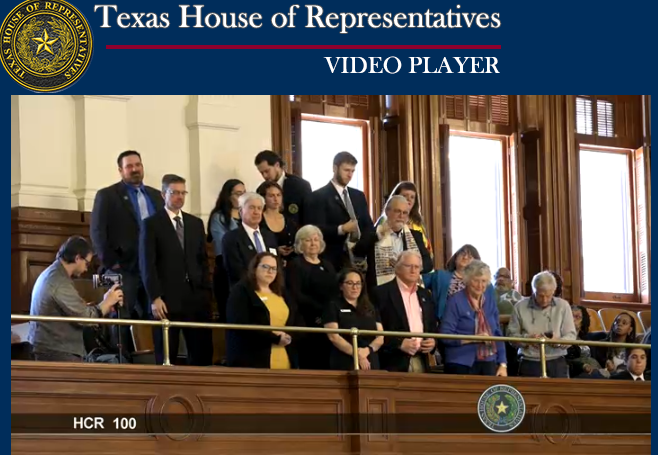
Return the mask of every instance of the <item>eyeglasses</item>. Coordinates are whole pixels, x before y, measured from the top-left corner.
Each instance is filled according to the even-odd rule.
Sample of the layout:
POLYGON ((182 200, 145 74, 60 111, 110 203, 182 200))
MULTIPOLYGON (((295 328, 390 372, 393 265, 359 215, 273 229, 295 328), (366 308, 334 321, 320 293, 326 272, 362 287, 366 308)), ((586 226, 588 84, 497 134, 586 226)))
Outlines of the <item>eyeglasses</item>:
POLYGON ((186 196, 190 193, 187 191, 168 190, 166 192, 171 195, 176 196, 186 196))
POLYGON ((420 270, 421 268, 421 266, 416 264, 406 264, 402 263, 404 264, 399 264, 403 267, 409 270, 420 270))
POLYGON ((349 287, 356 288, 361 288, 363 284, 362 282, 347 281, 343 283, 343 284, 349 287))
POLYGON ((265 264, 261 264, 258 266, 266 272, 270 273, 275 273, 275 275, 278 271, 278 269, 276 266, 272 266, 265 264))

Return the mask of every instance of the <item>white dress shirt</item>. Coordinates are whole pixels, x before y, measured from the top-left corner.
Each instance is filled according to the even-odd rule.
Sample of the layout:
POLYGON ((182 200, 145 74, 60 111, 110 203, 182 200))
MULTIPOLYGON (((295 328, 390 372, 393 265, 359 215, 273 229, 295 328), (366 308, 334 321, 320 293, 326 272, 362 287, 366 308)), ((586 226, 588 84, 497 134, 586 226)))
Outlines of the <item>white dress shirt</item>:
MULTIPOLYGON (((343 195, 343 193, 346 188, 347 187, 342 186, 332 179, 331 182, 334 187, 336 190, 340 198, 347 207, 347 204, 343 195)), ((338 226, 338 235, 342 235, 341 236, 345 234, 343 231, 342 226, 338 226)))
POLYGON ((277 184, 283 189, 286 178, 286 174, 284 170, 282 173, 282 175, 278 181, 277 184))
POLYGON ((256 232, 258 232, 259 236, 260 242, 265 252, 266 251, 267 251, 266 245, 265 245, 262 234, 259 229, 254 230, 243 222, 242 225, 244 228, 251 241, 252 245, 253 245, 255 250, 257 251, 254 234, 256 232))
POLYGON ((629 371, 633 379, 633 381, 637 381, 639 377, 641 381, 645 381, 644 376, 644 374, 640 375, 641 376, 636 376, 636 375, 629 371))

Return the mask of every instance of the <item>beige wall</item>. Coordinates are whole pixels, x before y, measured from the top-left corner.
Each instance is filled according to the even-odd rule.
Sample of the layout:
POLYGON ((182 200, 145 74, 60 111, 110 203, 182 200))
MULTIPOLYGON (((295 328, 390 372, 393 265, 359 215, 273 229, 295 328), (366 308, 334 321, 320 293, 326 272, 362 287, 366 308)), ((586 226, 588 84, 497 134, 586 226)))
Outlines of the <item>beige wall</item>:
POLYGON ((271 147, 270 97, 244 95, 116 96, 18 95, 11 98, 11 206, 16 206, 91 211, 96 191, 119 180, 115 158, 124 150, 134 149, 142 154, 146 172, 146 183, 157 188, 163 173, 176 173, 186 177, 191 194, 186 207, 188 212, 205 217, 210 212, 223 182, 229 178, 240 178, 253 190, 261 180, 253 165, 253 158, 258 151, 271 147))

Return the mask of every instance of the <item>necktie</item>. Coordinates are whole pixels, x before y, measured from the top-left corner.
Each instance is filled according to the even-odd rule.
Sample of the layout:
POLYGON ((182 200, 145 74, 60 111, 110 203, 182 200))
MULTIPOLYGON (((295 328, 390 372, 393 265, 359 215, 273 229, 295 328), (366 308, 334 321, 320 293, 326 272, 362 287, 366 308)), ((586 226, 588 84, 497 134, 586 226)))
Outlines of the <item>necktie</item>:
POLYGON ((264 248, 262 243, 260 239, 260 236, 258 231, 254 231, 254 241, 257 253, 260 253, 264 252, 264 248))
POLYGON ((149 217, 150 215, 146 198, 142 190, 138 188, 137 193, 137 199, 140 217, 142 221, 143 220, 149 217))
MULTIPOLYGON (((357 219, 354 208, 351 201, 347 188, 343 189, 343 199, 347 210, 351 220, 357 221, 357 219)), ((349 240, 352 242, 357 242, 360 237, 360 230, 357 225, 357 231, 350 234, 349 240)))
POLYGON ((176 233, 182 248, 185 249, 184 240, 184 228, 181 217, 177 215, 174 219, 174 220, 176 224, 176 233))

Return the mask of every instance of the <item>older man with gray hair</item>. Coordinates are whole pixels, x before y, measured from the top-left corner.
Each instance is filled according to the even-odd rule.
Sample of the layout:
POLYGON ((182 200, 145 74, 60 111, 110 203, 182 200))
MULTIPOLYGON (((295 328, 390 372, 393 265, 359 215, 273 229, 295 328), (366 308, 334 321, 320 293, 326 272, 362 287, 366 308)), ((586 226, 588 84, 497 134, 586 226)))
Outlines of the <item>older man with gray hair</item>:
POLYGON ((375 231, 362 236, 360 240, 354 247, 353 252, 355 256, 367 258, 368 264, 366 279, 369 291, 375 287, 389 282, 395 279, 396 274, 394 269, 396 261, 402 252, 409 251, 415 251, 420 255, 422 262, 421 273, 430 273, 433 268, 432 258, 424 243, 422 232, 410 229, 408 225, 410 209, 407 200, 402 196, 393 196, 389 200, 385 209, 386 219, 375 231))
MULTIPOLYGON (((551 272, 542 272, 534 276, 532 281, 533 295, 518 302, 515 306, 507 332, 508 336, 512 337, 575 340, 577 335, 569 302, 554 296, 558 284, 551 272)), ((520 362, 519 375, 527 377, 541 377, 541 372, 539 344, 520 344, 519 349, 520 362)), ((568 367, 565 357, 567 352, 566 346, 556 345, 546 345, 547 373, 549 377, 558 378, 568 378, 568 367)))
MULTIPOLYGON (((400 254, 394 266, 395 276, 393 280, 385 284, 376 287, 372 294, 373 302, 379 310, 383 327, 387 331, 422 333, 434 333, 438 331, 433 302, 428 291, 418 285, 422 266, 421 254, 416 251, 408 250, 400 254)), ((385 342, 380 352, 380 361, 382 369, 397 372, 409 372, 420 373, 429 371, 428 355, 437 347, 433 338, 414 337, 404 338, 385 338, 385 342)))
POLYGON ((241 220, 236 229, 227 233, 222 240, 224 264, 228 274, 230 284, 233 286, 245 276, 250 262, 260 252, 270 252, 276 255, 278 243, 275 235, 269 231, 260 229, 265 203, 264 198, 256 193, 248 192, 239 197, 239 213, 241 220))

